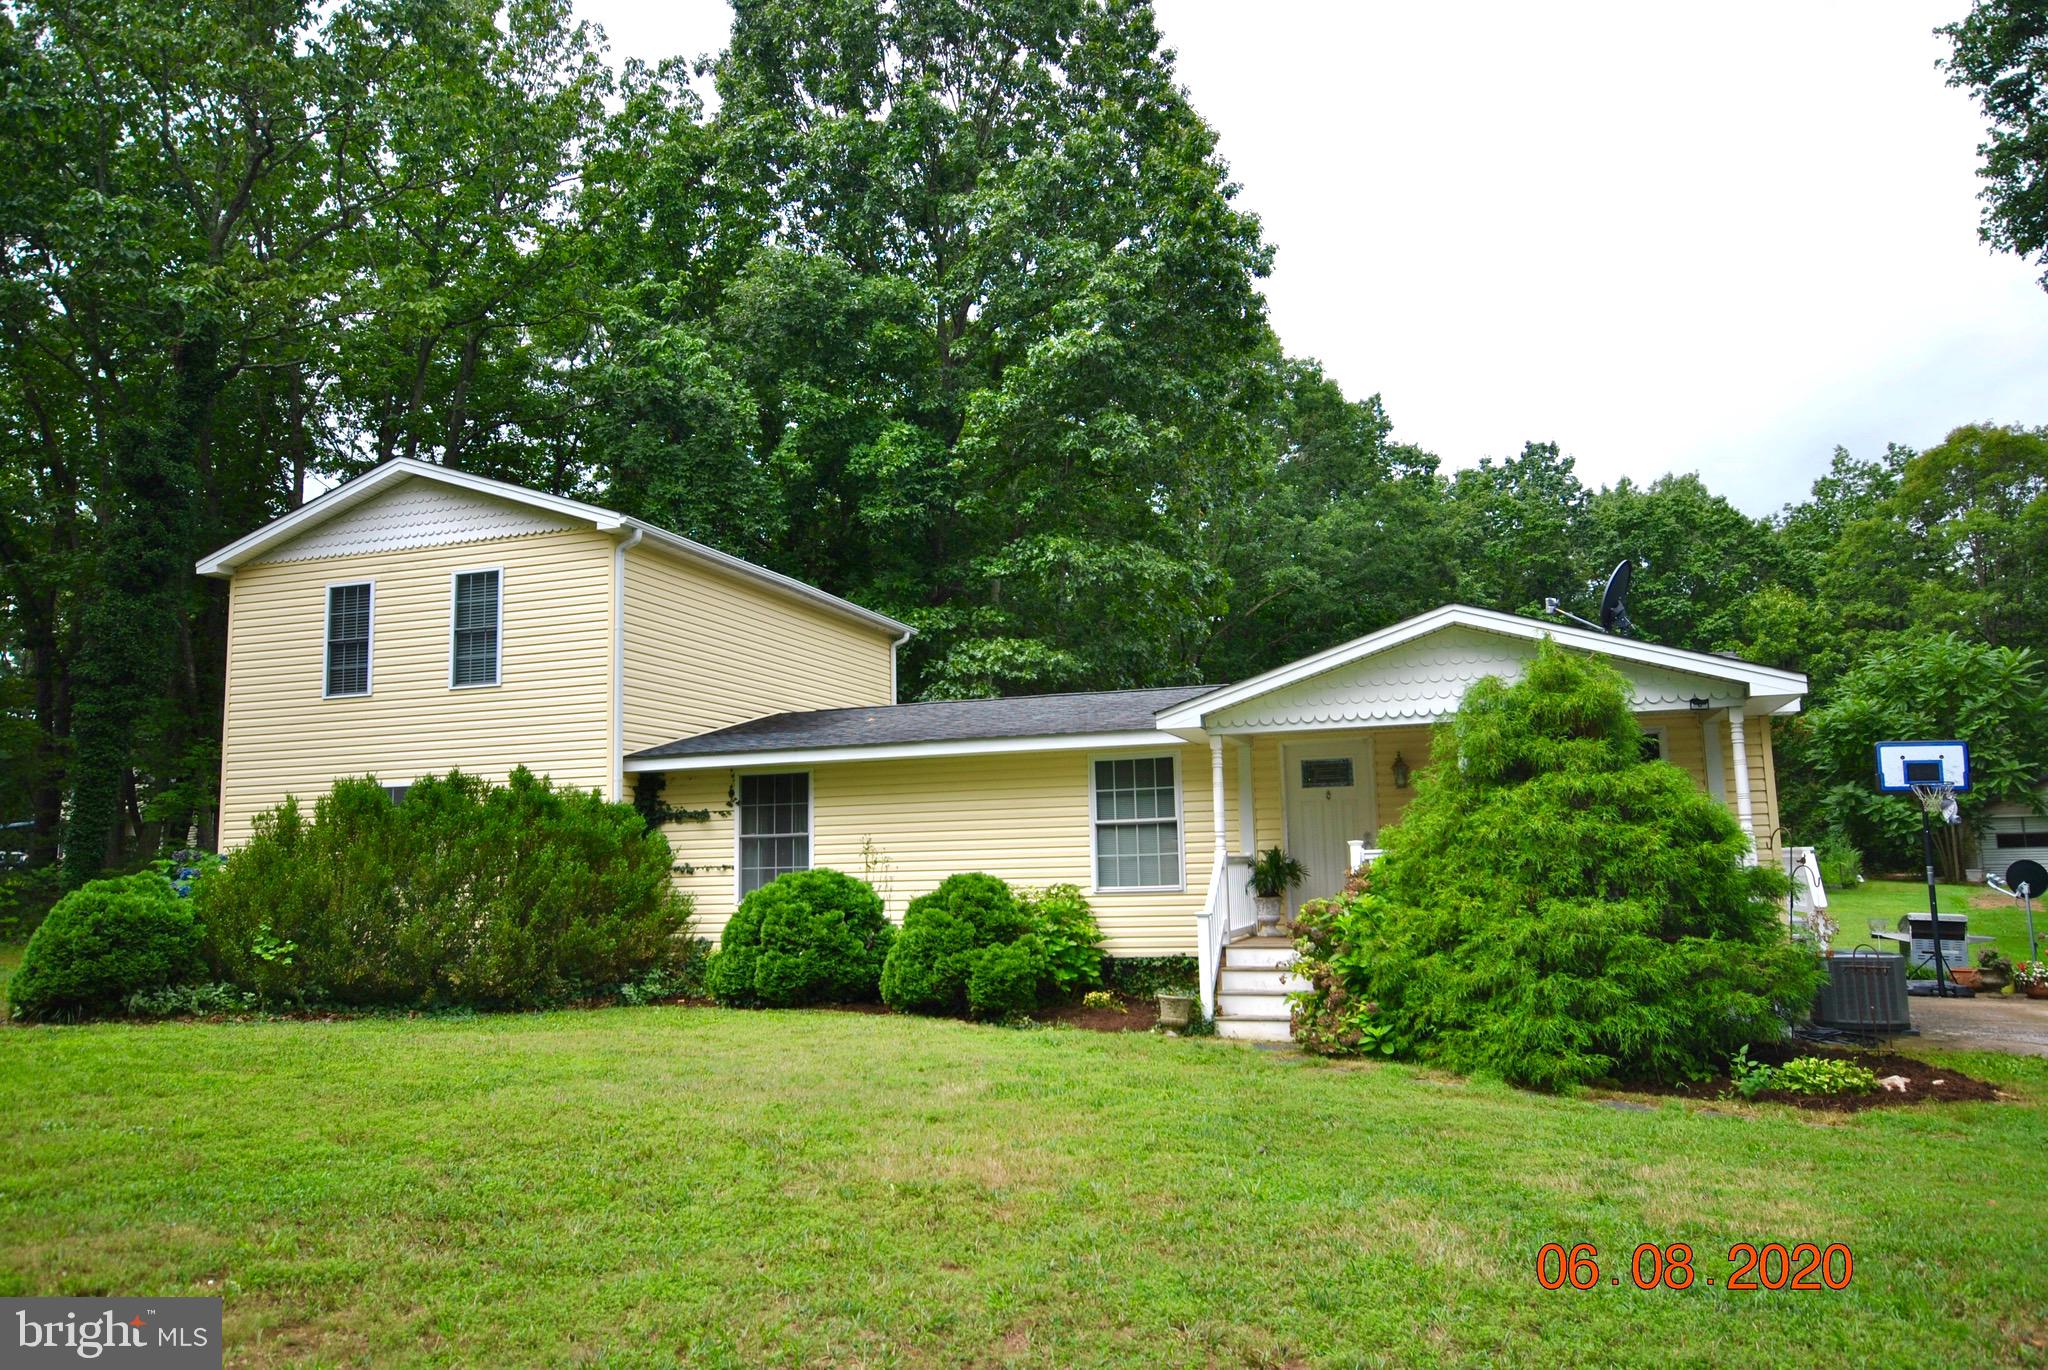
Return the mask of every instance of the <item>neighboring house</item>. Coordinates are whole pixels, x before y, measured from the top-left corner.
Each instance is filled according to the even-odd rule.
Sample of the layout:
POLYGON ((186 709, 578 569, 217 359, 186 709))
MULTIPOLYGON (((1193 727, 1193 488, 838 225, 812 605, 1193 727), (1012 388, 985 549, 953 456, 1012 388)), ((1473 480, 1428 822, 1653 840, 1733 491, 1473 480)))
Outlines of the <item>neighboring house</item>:
POLYGON ((2037 789, 2035 805, 2007 802, 1994 804, 1986 810, 1978 838, 1978 858, 1975 864, 1988 874, 2000 876, 2017 860, 2028 859, 2048 865, 2048 816, 2048 783, 2037 789))
POLYGON ((1248 947, 1219 981, 1225 947, 1251 928, 1246 866, 1259 848, 1283 845, 1310 871, 1293 902, 1333 894, 1347 877, 1348 847, 1398 820, 1429 757, 1432 725, 1454 712, 1471 681, 1519 675, 1543 638, 1606 657, 1630 682, 1650 746, 1731 808, 1764 860, 1778 860, 1771 718, 1797 711, 1807 682, 1792 672, 1451 604, 1236 684, 896 705, 894 652, 912 630, 895 620, 611 511, 418 462, 390 461, 200 562, 202 573, 232 578, 221 800, 223 845, 246 839, 252 817, 290 794, 314 799, 338 777, 372 773, 391 786, 454 767, 499 780, 516 764, 621 799, 654 785, 667 808, 711 815, 665 826, 703 934, 715 936, 743 895, 785 871, 829 865, 872 881, 893 915, 952 872, 981 869, 1025 887, 1072 881, 1088 892, 1113 955, 1199 955, 1205 996, 1244 1035, 1285 1035, 1285 999, 1271 958, 1248 947))

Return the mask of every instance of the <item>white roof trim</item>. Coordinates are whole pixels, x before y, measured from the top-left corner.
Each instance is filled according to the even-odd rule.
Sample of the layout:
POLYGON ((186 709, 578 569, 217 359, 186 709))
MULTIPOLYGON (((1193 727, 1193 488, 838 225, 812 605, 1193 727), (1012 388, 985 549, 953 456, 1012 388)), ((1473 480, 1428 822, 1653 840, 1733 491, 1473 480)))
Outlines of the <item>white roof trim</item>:
POLYGON ((984 739, 959 739, 924 742, 702 753, 663 758, 628 758, 624 764, 627 773, 712 770, 789 768, 841 762, 1062 751, 1112 750, 1142 748, 1156 752, 1181 747, 1181 740, 1154 729, 1101 733, 1084 733, 984 739))
POLYGON ((426 479, 587 522, 598 532, 641 531, 646 544, 836 611, 907 639, 915 630, 908 625, 807 584, 645 522, 591 504, 409 458, 393 458, 199 560, 195 567, 200 575, 225 578, 266 551, 408 479, 426 479))
POLYGON ((1720 656, 1655 645, 1591 630, 1452 603, 1177 705, 1158 714, 1157 726, 1164 730, 1200 730, 1206 715, 1387 650, 1446 627, 1461 626, 1533 641, 1549 636, 1565 647, 1739 684, 1748 696, 1795 697, 1806 692, 1805 676, 1720 656))

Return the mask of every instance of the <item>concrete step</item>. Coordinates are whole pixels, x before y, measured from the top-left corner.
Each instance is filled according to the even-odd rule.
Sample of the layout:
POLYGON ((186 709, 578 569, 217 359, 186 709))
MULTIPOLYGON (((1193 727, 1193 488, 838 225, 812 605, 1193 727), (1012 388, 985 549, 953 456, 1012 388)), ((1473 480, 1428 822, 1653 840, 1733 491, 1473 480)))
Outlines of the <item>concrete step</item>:
POLYGON ((1226 966, 1221 972, 1220 990, 1224 992, 1246 992, 1287 993, 1307 990, 1310 986, 1305 979, 1281 967, 1269 968, 1235 968, 1226 966))
POLYGON ((1220 1020, 1226 1018, 1262 1018, 1286 1020, 1290 1017, 1291 1009, 1286 993, 1278 991, 1255 991, 1251 992, 1224 992, 1217 995, 1216 1017, 1220 1020))
POLYGON ((1291 1028, 1288 1022, 1269 1019, 1227 1018, 1218 1017, 1216 1024, 1217 1036, 1228 1039, 1263 1041, 1287 1041, 1291 1039, 1291 1028))
POLYGON ((1297 954, 1291 944, 1277 941, 1270 943, 1258 943, 1242 942, 1230 944, 1225 948, 1223 964, 1226 969, 1269 969, 1290 965, 1296 958, 1297 954))

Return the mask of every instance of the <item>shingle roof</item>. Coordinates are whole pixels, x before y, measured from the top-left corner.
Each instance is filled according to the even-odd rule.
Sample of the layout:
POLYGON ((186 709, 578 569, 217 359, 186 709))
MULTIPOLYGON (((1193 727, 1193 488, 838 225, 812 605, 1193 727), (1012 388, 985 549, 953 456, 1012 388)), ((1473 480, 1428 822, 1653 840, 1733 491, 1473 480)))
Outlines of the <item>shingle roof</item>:
POLYGON ((1213 686, 1178 687, 917 703, 775 714, 636 752, 628 759, 640 761, 689 756, 966 740, 1097 734, 1152 729, 1156 712, 1213 690, 1213 686))

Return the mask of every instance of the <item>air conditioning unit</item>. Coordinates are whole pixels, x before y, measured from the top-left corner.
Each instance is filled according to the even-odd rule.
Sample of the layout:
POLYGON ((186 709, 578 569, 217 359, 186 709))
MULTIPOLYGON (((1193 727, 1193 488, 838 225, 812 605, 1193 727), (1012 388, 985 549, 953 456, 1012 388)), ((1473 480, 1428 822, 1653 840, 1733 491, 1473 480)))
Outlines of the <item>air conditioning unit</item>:
POLYGON ((1870 953, 1841 953, 1827 959, 1828 978, 1818 994, 1811 1015, 1816 1025, 1853 1030, 1880 1036, 1896 1035, 1910 1030, 1905 958, 1898 955, 1870 953))

